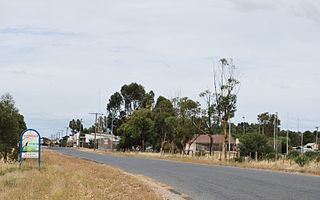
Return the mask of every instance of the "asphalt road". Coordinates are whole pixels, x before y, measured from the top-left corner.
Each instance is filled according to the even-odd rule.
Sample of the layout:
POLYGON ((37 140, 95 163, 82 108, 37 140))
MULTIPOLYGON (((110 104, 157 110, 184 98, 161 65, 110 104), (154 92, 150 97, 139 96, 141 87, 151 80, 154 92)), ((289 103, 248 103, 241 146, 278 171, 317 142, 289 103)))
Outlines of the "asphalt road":
POLYGON ((261 170, 234 168, 236 167, 213 166, 161 160, 130 157, 120 157, 106 154, 104 155, 87 152, 83 152, 72 149, 63 149, 55 149, 64 154, 70 155, 95 161, 101 163, 105 163, 122 169, 128 172, 145 175, 175 188, 176 191, 186 194, 193 199, 198 200, 208 199, 209 200, 227 200, 231 199, 238 200, 251 200, 266 199, 279 200, 283 199, 312 200, 320 200, 320 177, 299 175, 286 173, 274 172, 261 170))

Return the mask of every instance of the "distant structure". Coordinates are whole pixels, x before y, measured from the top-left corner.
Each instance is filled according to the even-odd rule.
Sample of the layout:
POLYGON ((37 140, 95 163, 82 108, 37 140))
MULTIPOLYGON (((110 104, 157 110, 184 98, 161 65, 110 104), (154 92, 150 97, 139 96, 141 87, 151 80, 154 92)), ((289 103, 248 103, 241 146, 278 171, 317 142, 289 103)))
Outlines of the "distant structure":
MULTIPOLYGON (((185 149, 187 151, 189 150, 194 153, 197 152, 202 152, 200 151, 209 152, 210 150, 210 137, 212 140, 212 145, 211 147, 212 151, 221 151, 222 149, 224 137, 223 135, 211 135, 211 136, 203 134, 204 135, 197 136, 192 139, 193 143, 190 146, 187 142, 185 149)), ((236 142, 232 136, 231 135, 231 140, 230 142, 231 146, 231 150, 235 150, 236 144, 236 142)))
POLYGON ((74 134, 74 135, 69 137, 67 142, 69 147, 73 147, 90 148, 94 148, 94 140, 96 137, 96 143, 97 149, 104 150, 114 150, 119 143, 120 139, 120 137, 114 135, 109 132, 99 133, 81 134, 80 136, 79 132, 74 134))

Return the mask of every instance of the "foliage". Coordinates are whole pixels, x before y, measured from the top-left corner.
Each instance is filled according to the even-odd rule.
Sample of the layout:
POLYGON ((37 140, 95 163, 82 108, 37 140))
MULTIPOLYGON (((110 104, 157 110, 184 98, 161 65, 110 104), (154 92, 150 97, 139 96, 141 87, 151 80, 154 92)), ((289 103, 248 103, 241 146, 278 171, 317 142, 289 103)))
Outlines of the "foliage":
POLYGON ((19 137, 22 131, 26 129, 26 125, 24 121, 24 117, 20 114, 18 110, 15 106, 15 103, 12 96, 10 94, 6 94, 1 97, 0 104, 0 156, 6 161, 9 159, 15 160, 18 158, 19 150, 18 146, 19 142, 19 137))
POLYGON ((269 161, 272 160, 274 161, 276 158, 276 153, 272 148, 272 150, 266 153, 263 157, 265 159, 269 161))
POLYGON ((72 119, 69 123, 69 127, 71 130, 71 131, 73 134, 80 131, 81 130, 82 132, 83 128, 83 125, 80 119, 72 119))
POLYGON ((256 151, 258 153, 258 157, 262 157, 262 155, 264 155, 268 153, 270 153, 271 150, 269 145, 268 144, 268 139, 266 136, 256 133, 250 133, 243 135, 240 139, 241 145, 240 143, 239 149, 240 147, 241 154, 246 156, 251 154, 252 156, 255 155, 256 151))
POLYGON ((293 160, 301 167, 303 167, 309 163, 310 159, 304 154, 301 154, 293 160))
POLYGON ((281 122, 277 116, 275 115, 277 114, 269 114, 269 112, 265 112, 260 114, 259 114, 257 118, 258 119, 258 123, 260 128, 259 127, 259 132, 261 132, 263 134, 268 136, 269 137, 273 137, 274 131, 274 125, 276 124, 278 130, 276 131, 279 132, 279 128, 278 127, 280 126, 281 122))
POLYGON ((319 154, 315 161, 317 164, 320 162, 320 156, 319 154))
POLYGON ((287 158, 290 160, 295 160, 298 156, 299 158, 300 153, 294 150, 292 152, 291 150, 288 154, 287 158))
POLYGON ((151 111, 147 109, 138 109, 140 110, 135 110, 128 120, 123 124, 121 125, 120 130, 121 131, 125 133, 129 133, 132 135, 132 139, 135 141, 139 141, 139 143, 134 145, 138 145, 140 150, 144 151, 146 147, 146 141, 147 143, 150 138, 152 133, 153 126, 153 122, 151 118, 151 111))
POLYGON ((310 161, 315 161, 319 156, 320 158, 320 153, 318 152, 308 151, 310 152, 306 152, 305 154, 306 158, 307 156, 310 161))
POLYGON ((143 86, 139 84, 135 83, 132 83, 128 85, 123 85, 121 88, 121 93, 124 100, 125 107, 125 111, 127 115, 131 115, 133 110, 134 110, 140 107, 145 96, 145 90, 143 86))
POLYGON ((222 153, 225 160, 226 158, 226 151, 227 133, 227 129, 229 121, 234 115, 236 111, 237 93, 238 86, 240 83, 235 77, 235 67, 232 63, 232 59, 221 58, 220 61, 220 68, 214 71, 214 87, 215 89, 214 94, 215 100, 214 109, 216 113, 223 130, 224 139, 223 144, 222 153))
POLYGON ((163 150, 164 144, 168 142, 168 138, 172 138, 172 130, 174 129, 176 122, 175 115, 175 111, 173 107, 172 102, 164 97, 160 96, 157 100, 155 107, 153 111, 154 119, 154 130, 156 134, 156 136, 159 140, 160 144, 160 150, 163 154, 163 150))
POLYGON ((234 157, 232 160, 235 162, 241 163, 245 161, 245 158, 241 156, 239 157, 234 157))

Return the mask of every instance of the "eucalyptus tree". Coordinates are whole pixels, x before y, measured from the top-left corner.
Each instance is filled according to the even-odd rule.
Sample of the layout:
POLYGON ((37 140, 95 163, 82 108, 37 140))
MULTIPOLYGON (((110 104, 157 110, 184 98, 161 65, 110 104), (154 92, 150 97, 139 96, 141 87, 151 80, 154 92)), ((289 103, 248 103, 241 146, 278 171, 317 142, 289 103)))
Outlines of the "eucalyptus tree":
POLYGON ((72 119, 69 123, 69 128, 70 128, 72 133, 75 134, 75 133, 83 130, 83 125, 80 119, 72 119))
POLYGON ((20 133, 26 128, 26 124, 25 124, 23 115, 21 115, 15 105, 13 98, 10 94, 6 94, 1 97, 0 102, 0 159, 2 158, 5 162, 11 159, 15 160, 18 158, 19 150, 18 146, 20 133))
MULTIPOLYGON (((275 123, 277 128, 281 125, 281 120, 275 115, 277 114, 270 114, 269 112, 265 112, 263 113, 262 113, 257 116, 258 122, 261 128, 262 134, 263 134, 269 137, 272 137, 274 133, 274 129, 275 123)), ((278 130, 277 132, 279 132, 278 130)))
POLYGON ((121 93, 124 100, 125 110, 125 111, 127 115, 131 115, 133 110, 137 109, 137 108, 141 107, 142 102, 145 96, 145 90, 143 86, 139 84, 135 83, 130 83, 132 84, 126 85, 126 84, 121 87, 121 93))
POLYGON ((124 140, 127 139, 133 139, 133 141, 137 141, 141 151, 145 151, 146 147, 146 144, 152 136, 153 126, 152 114, 151 110, 143 108, 141 109, 135 110, 132 115, 128 117, 127 121, 121 125, 120 129, 123 133, 130 134, 130 138, 124 138, 124 140))
POLYGON ((164 145, 169 142, 168 138, 172 138, 173 126, 174 128, 175 122, 175 116, 176 118, 175 110, 172 104, 172 102, 164 97, 160 96, 157 100, 155 107, 153 110, 154 120, 154 129, 155 133, 159 140, 160 144, 160 152, 163 153, 164 151, 164 145))
POLYGON ((122 95, 118 92, 115 92, 110 98, 107 104, 107 110, 109 114, 108 119, 110 125, 111 133, 114 134, 114 121, 120 116, 123 103, 123 99, 122 95))
POLYGON ((177 97, 172 100, 175 110, 176 113, 175 126, 173 130, 174 135, 172 143, 176 146, 179 151, 184 153, 184 149, 187 143, 192 140, 194 136, 198 133, 198 131, 193 124, 193 119, 199 115, 201 109, 200 108, 200 103, 186 97, 181 98, 177 97))
POLYGON ((224 139, 222 147, 222 154, 224 159, 226 159, 226 146, 228 139, 227 130, 230 118, 233 118, 236 111, 237 94, 238 92, 240 82, 236 78, 235 66, 233 64, 231 59, 221 58, 218 67, 215 67, 214 72, 214 94, 215 102, 214 106, 215 110, 223 131, 224 139))
POLYGON ((141 103, 141 107, 146 108, 150 110, 152 110, 154 103, 154 99, 155 95, 153 91, 151 90, 150 92, 145 94, 141 103))

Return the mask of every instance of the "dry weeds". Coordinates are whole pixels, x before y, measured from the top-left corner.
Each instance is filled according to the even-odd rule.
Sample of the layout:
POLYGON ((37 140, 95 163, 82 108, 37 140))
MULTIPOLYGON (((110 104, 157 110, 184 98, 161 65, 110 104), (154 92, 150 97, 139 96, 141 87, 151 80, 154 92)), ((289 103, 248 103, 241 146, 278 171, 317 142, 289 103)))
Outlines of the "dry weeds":
POLYGON ((0 163, 0 199, 88 199, 110 199, 114 200, 121 199, 139 200, 143 199, 154 200, 161 198, 155 193, 153 188, 149 187, 146 183, 132 176, 125 174, 120 170, 109 166, 80 159, 57 154, 47 150, 43 154, 43 158, 42 167, 40 171, 37 168, 36 160, 25 161, 21 171, 17 163, 11 164, 0 163))

